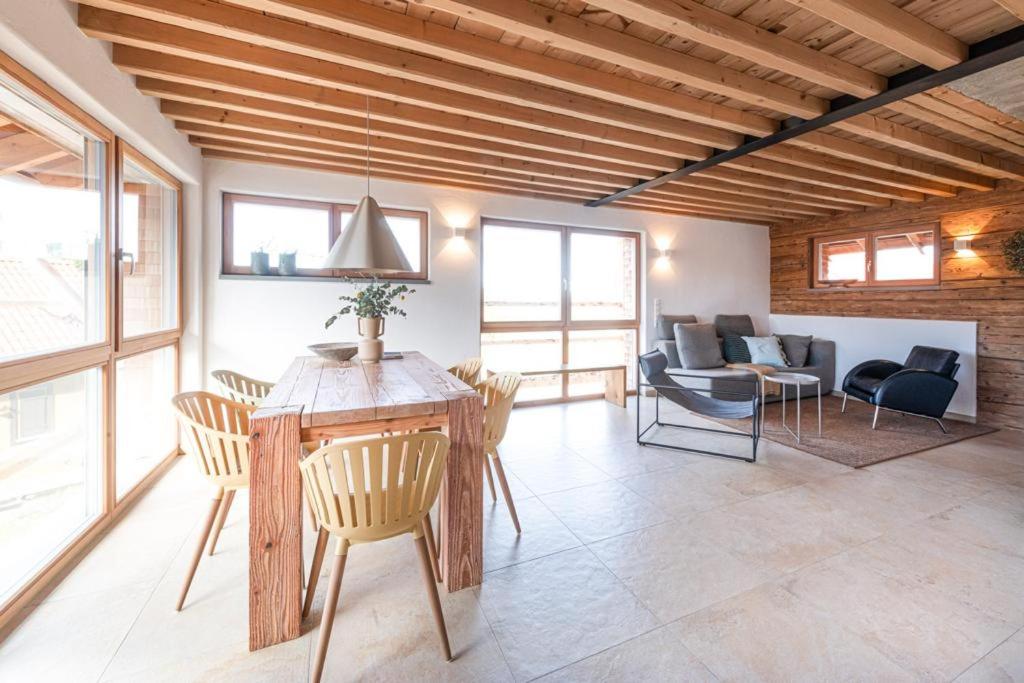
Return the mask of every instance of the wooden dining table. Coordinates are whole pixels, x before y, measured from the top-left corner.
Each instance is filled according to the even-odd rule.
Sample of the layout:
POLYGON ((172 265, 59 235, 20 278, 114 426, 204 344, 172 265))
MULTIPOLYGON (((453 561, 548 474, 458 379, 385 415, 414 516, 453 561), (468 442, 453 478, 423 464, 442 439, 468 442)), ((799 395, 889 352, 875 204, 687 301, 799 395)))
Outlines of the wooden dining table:
POLYGON ((440 559, 443 584, 451 592, 482 583, 483 404, 480 394, 419 352, 405 352, 399 357, 372 363, 330 361, 314 356, 296 358, 250 420, 249 649, 253 651, 301 636, 303 575, 302 551, 303 507, 299 461, 303 456, 302 443, 344 437, 445 427, 452 443, 440 499, 440 559))

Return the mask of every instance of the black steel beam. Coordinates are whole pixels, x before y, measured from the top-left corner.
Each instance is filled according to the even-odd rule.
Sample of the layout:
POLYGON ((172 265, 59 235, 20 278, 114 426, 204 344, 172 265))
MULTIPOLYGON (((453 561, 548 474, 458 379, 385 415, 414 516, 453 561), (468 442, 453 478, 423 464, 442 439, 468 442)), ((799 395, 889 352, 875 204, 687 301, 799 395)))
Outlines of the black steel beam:
POLYGON ((812 119, 791 117, 782 121, 779 131, 761 138, 747 136, 744 144, 729 150, 716 150, 708 158, 698 161, 687 161, 680 168, 612 194, 586 203, 590 207, 601 206, 758 151, 787 141, 802 135, 949 83, 1024 56, 1024 24, 971 45, 967 60, 939 72, 922 64, 889 77, 887 90, 863 100, 846 94, 830 101, 829 111, 812 119))

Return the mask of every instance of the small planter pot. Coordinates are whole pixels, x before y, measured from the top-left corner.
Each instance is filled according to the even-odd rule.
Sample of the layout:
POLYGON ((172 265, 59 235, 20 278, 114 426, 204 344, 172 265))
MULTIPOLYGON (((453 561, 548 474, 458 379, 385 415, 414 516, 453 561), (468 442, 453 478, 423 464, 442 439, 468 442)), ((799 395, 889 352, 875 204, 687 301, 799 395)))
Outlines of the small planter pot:
POLYGON ((261 251, 251 252, 251 272, 255 275, 267 275, 270 273, 269 260, 269 254, 261 251))
POLYGON ((289 253, 283 253, 279 254, 279 262, 278 269, 279 275, 286 276, 293 276, 297 274, 296 259, 296 252, 291 252, 289 253))
POLYGON ((384 318, 357 318, 358 334, 362 337, 358 344, 358 356, 361 361, 367 363, 379 362, 383 355, 383 342, 379 338, 384 332, 384 318))

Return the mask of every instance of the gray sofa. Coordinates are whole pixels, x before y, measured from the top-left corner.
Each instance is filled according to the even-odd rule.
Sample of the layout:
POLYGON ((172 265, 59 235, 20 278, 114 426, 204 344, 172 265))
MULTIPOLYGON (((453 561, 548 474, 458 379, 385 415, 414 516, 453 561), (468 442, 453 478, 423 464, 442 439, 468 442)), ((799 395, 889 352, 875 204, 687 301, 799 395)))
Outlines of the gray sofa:
MULTIPOLYGON (((697 323, 697 318, 692 315, 659 315, 656 319, 656 332, 655 348, 663 353, 668 360, 668 374, 681 384, 690 388, 716 390, 729 393, 718 394, 718 398, 742 400, 739 395, 750 396, 756 387, 757 375, 749 371, 725 367, 696 369, 684 369, 678 350, 674 329, 675 325, 697 323)), ((810 344, 806 364, 799 367, 789 367, 783 370, 813 375, 820 378, 822 396, 828 395, 834 390, 836 353, 834 341, 814 338, 810 344)), ((715 317, 714 323, 720 339, 727 333, 754 337, 754 327, 749 315, 720 315, 715 317)), ((801 396, 816 396, 816 388, 812 385, 800 386, 801 396)), ((780 400, 780 396, 767 396, 768 401, 780 400)), ((787 387, 787 395, 793 398, 792 389, 787 387)))

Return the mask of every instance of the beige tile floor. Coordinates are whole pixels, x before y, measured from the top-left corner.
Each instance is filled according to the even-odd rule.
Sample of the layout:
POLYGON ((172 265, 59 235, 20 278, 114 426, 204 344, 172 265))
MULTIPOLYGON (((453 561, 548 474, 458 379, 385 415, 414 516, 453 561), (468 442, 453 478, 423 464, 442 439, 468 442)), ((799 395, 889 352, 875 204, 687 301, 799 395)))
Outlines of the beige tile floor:
MULTIPOLYGON (((517 539, 503 503, 485 505, 485 582, 481 588, 442 597, 456 661, 442 661, 409 538, 352 550, 324 679, 333 681, 692 680, 782 681, 881 680, 1024 681, 1024 434, 1005 431, 857 471, 766 441, 756 465, 639 447, 633 441, 633 414, 599 401, 515 411, 503 456, 525 533, 517 539)), ((306 681, 323 598, 322 589, 303 638, 253 654, 246 648, 246 500, 240 497, 213 557, 204 559, 183 612, 172 607, 208 499, 205 486, 184 458, 0 646, 0 681, 306 681)), ((728 437, 665 435, 719 448, 728 437)))

